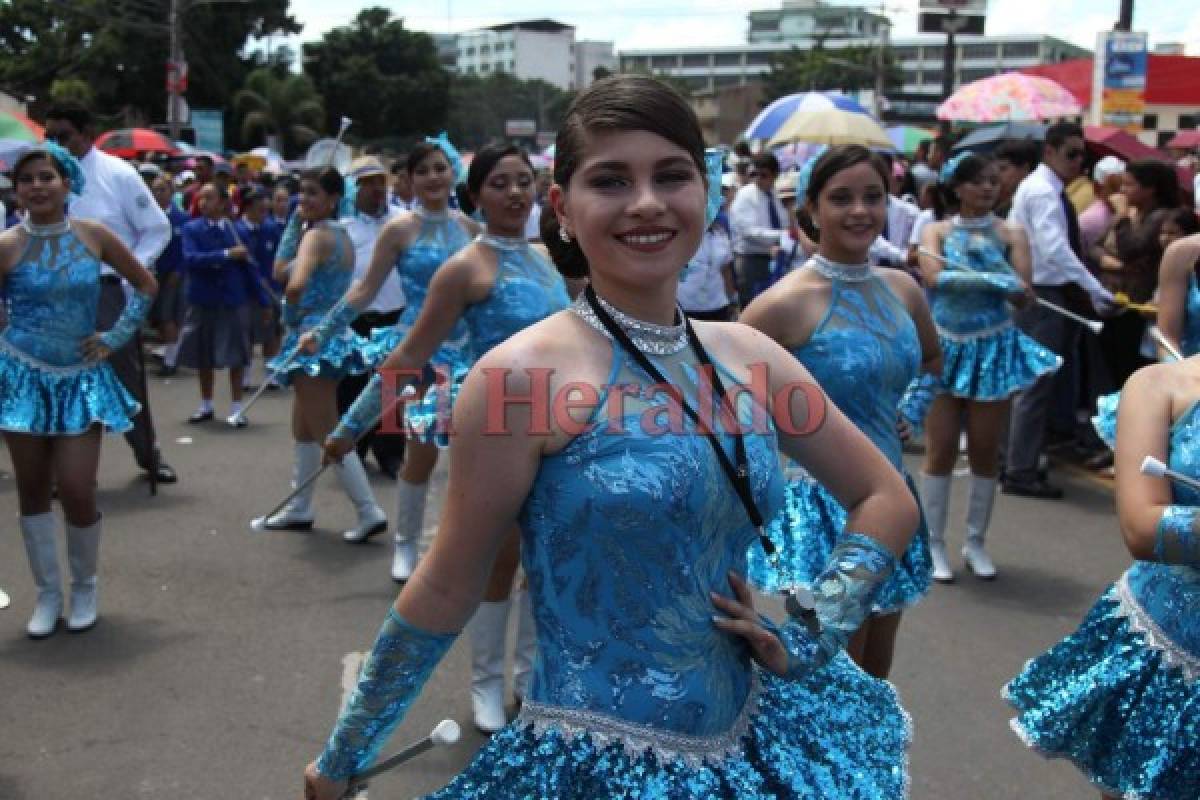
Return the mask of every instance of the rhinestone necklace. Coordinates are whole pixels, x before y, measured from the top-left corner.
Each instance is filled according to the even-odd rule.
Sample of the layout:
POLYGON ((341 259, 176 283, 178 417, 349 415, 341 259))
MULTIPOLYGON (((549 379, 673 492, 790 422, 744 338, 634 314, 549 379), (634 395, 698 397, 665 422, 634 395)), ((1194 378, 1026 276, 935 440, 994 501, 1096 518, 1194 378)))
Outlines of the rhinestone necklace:
POLYGON ((528 246, 528 242, 525 238, 520 236, 514 237, 506 237, 491 233, 484 233, 479 235, 479 240, 488 245, 496 249, 509 251, 522 249, 528 246))
POLYGON ((973 230, 978 229, 982 230, 993 227, 996 221, 996 216, 990 212, 980 217, 963 217, 957 214, 952 217, 952 224, 955 226, 973 230))
POLYGON ((834 261, 820 254, 816 254, 812 258, 811 262, 818 273, 831 280, 837 280, 849 282, 862 282, 868 280, 871 275, 871 266, 869 262, 865 262, 858 264, 848 264, 834 261))
MULTIPOLYGON (((688 347, 688 338, 682 312, 677 308, 676 313, 677 325, 661 325, 640 320, 625 313, 608 303, 604 298, 597 295, 597 299, 603 308, 628 335, 630 339, 640 351, 653 355, 668 355, 677 353, 688 347)), ((577 315, 595 329, 611 340, 612 336, 587 302, 585 295, 581 293, 571 307, 571 311, 577 315)))
POLYGON ((24 231, 30 236, 40 238, 50 238, 62 235, 70 231, 70 224, 69 220, 65 218, 57 222, 45 224, 41 224, 33 223, 28 215, 21 219, 21 225, 24 231))

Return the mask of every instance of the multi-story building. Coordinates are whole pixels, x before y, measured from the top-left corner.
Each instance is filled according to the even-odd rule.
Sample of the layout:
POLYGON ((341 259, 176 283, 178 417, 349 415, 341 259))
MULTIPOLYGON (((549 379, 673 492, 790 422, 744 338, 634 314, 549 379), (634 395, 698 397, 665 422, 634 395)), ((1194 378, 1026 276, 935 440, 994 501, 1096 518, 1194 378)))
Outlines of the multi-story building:
POLYGON ((877 37, 889 22, 886 16, 860 7, 833 6, 820 0, 784 0, 781 9, 753 11, 748 13, 747 42, 752 43, 790 43, 819 38, 848 38, 877 37))
POLYGON ((585 88, 595 81, 596 70, 601 69, 611 74, 618 71, 618 60, 614 51, 613 42, 607 41, 580 40, 575 42, 574 48, 575 80, 574 88, 585 88))
POLYGON ((457 34, 457 69, 459 73, 484 75, 496 72, 508 72, 523 80, 539 79, 565 90, 576 88, 575 27, 547 19, 539 19, 504 24, 457 34))

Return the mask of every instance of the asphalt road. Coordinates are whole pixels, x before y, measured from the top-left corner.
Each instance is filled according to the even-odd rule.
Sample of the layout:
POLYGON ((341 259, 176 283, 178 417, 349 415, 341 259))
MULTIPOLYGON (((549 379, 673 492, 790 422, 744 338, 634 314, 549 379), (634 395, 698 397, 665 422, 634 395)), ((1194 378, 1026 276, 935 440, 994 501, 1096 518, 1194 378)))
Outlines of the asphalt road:
MULTIPOLYGON (((318 489, 319 527, 311 533, 252 533, 246 524, 282 497, 290 474, 289 393, 270 394, 251 412, 251 427, 238 431, 217 423, 192 427, 184 422, 197 400, 195 379, 182 374, 169 381, 151 378, 154 411, 166 457, 182 478, 151 499, 121 438, 106 438, 99 480, 101 505, 107 517, 101 569, 101 621, 92 632, 32 642, 23 635, 34 594, 15 520, 18 509, 8 459, 0 456, 0 514, 11 523, 0 541, 0 585, 12 595, 12 606, 0 613, 0 798, 7 800, 126 798, 275 800, 300 797, 302 766, 319 752, 339 707, 344 683, 371 642, 396 589, 389 576, 390 546, 385 537, 357 547, 341 542, 339 531, 353 521, 353 510, 331 476, 318 489)), ((990 584, 963 575, 953 586, 940 586, 903 622, 893 677, 916 728, 911 764, 915 800, 1096 798, 1072 767, 1033 755, 1010 733, 999 687, 1030 658, 1073 629, 1095 598, 1127 565, 1107 492, 1091 483, 1067 480, 1068 499, 1051 502, 998 497, 990 547, 1002 576, 990 584)), ((467 648, 459 640, 387 748, 421 737, 443 716, 463 724, 464 739, 376 780, 370 798, 407 798, 437 788, 468 761, 482 739, 470 729, 467 648)), ((390 514, 395 504, 389 480, 372 473, 377 496, 390 514)), ((445 479, 439 467, 425 535, 431 534, 445 479)), ((957 485, 951 530, 961 531, 966 487, 957 485)), ((218 413, 227 412, 225 389, 218 385, 218 413)))

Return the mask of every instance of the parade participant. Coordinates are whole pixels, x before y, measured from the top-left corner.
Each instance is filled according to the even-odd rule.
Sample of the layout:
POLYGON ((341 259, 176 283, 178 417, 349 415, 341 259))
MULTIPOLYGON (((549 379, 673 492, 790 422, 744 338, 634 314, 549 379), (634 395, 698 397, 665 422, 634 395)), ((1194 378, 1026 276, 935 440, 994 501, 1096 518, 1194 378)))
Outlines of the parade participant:
POLYGON ((273 187, 271 195, 271 213, 272 219, 281 231, 287 225, 292 209, 292 195, 290 187, 286 181, 280 181, 273 187))
POLYGON ((183 259, 182 230, 191 218, 173 202, 173 181, 169 175, 163 174, 154 179, 151 189, 154 197, 170 221, 172 232, 170 241, 156 261, 154 266, 159 288, 151 318, 157 325, 163 345, 162 366, 158 372, 159 377, 171 377, 176 373, 180 331, 184 322, 186 307, 184 280, 186 266, 183 259))
MULTIPOLYGON (((570 305, 565 286, 556 269, 524 236, 525 224, 532 207, 534 192, 533 168, 526 154, 517 146, 490 145, 476 152, 466 183, 472 201, 487 221, 486 232, 446 261, 432 280, 420 316, 396 349, 381 365, 381 373, 403 369, 414 375, 427 362, 459 319, 466 320, 472 352, 483 354, 513 334, 570 305)), ((497 558, 482 601, 466 627, 472 648, 472 696, 475 726, 490 734, 505 726, 504 695, 505 642, 511 590, 519 556, 519 530, 514 526, 497 558)), ((384 400, 383 379, 377 375, 325 447, 329 457, 339 458, 379 411, 384 400)), ((423 435, 446 436, 452 402, 447 399, 463 376, 459 374, 406 410, 410 427, 423 435)), ((531 676, 534 629, 528 591, 521 591, 516 602, 520 611, 514 672, 514 694, 519 700, 527 694, 531 676)), ((417 531, 401 548, 398 544, 394 574, 408 579, 417 562, 417 531)))
POLYGON ((402 154, 392 163, 391 170, 390 204, 398 210, 403 211, 410 211, 414 209, 417 203, 414 193, 411 176, 407 167, 408 158, 407 154, 402 154))
POLYGON ((85 191, 87 181, 77 160, 61 147, 48 142, 19 157, 12 169, 21 203, 27 214, 20 225, 0 233, 0 275, 10 311, 9 323, 0 336, 0 425, 16 476, 21 531, 38 596, 26 633, 34 639, 53 635, 64 609, 57 546, 57 523, 50 506, 55 491, 66 521, 68 564, 72 579, 67 630, 78 632, 91 628, 97 620, 97 564, 102 522, 96 507, 96 486, 102 430, 127 431, 139 405, 120 383, 106 359, 132 337, 149 311, 156 288, 155 280, 113 232, 93 220, 64 218, 68 193, 85 191), (130 283, 135 292, 109 331, 99 332, 96 324, 102 262, 130 283))
POLYGON ((993 215, 1000 180, 994 160, 965 152, 945 163, 938 184, 946 207, 958 212, 923 229, 920 262, 926 285, 932 289, 932 309, 944 358, 940 379, 927 381, 927 389, 936 394, 926 417, 926 447, 921 492, 930 533, 935 580, 948 582, 954 579, 944 544, 953 468, 958 456, 960 435, 965 424, 970 472, 965 540, 962 555, 968 567, 978 578, 993 579, 997 572, 984 546, 996 492, 999 446, 1012 395, 1059 368, 1061 359, 1014 327, 1008 302, 1024 306, 1032 301, 1029 245, 1022 229, 993 215))
MULTIPOLYGON (((887 166, 861 146, 844 146, 830 149, 813 163, 805 198, 820 235, 815 256, 758 298, 743 312, 740 321, 762 331, 790 351, 814 376, 833 402, 864 432, 898 470, 904 471, 897 411, 903 394, 919 372, 940 372, 938 337, 922 289, 902 271, 874 268, 869 263, 869 251, 888 217, 887 166)), ((784 568, 776 569, 755 544, 750 551, 750 582, 767 592, 794 584, 813 585, 846 528, 846 513, 829 492, 804 474, 788 484, 784 512, 770 530, 784 568)), ((920 601, 931 585, 928 533, 922 524, 892 575, 876 597, 872 614, 851 640, 848 652, 869 674, 885 679, 889 671, 902 611, 920 601)))
POLYGON ((369 766, 477 604, 497 552, 518 521, 540 639, 534 678, 518 719, 493 737, 461 775, 434 797, 478 798, 659 796, 677 798, 816 797, 897 798, 906 791, 907 720, 890 686, 863 673, 841 651, 917 522, 916 506, 900 478, 873 446, 810 382, 809 374, 787 352, 748 327, 712 322, 687 323, 675 306, 677 276, 697 248, 706 225, 704 143, 695 114, 675 91, 649 77, 624 75, 598 81, 576 97, 559 130, 551 205, 561 232, 553 253, 561 269, 587 270, 592 284, 575 305, 513 336, 484 355, 469 374, 456 401, 447 507, 432 546, 393 607, 322 756, 306 770, 306 798, 339 799, 349 776, 369 766), (806 620, 777 626, 753 610, 753 595, 741 577, 757 514, 773 515, 783 498, 778 448, 808 467, 849 510, 851 533, 836 550, 806 620), (736 405, 726 424, 671 432, 656 394, 666 388, 668 372, 679 404, 695 412, 698 376, 714 375, 711 412, 736 405), (753 363, 765 370, 764 405, 727 387, 747 385, 753 363), (571 407, 546 416, 518 397, 551 399, 568 389, 571 407))
MULTIPOLYGON (((134 168, 122 160, 93 147, 94 132, 92 114, 79 104, 54 105, 47 113, 45 125, 46 139, 62 145, 80 162, 85 181, 82 194, 70 200, 69 215, 73 218, 93 219, 104 225, 120 238, 141 265, 152 265, 170 241, 170 222, 134 168)), ((140 406, 125 437, 139 468, 152 474, 156 484, 175 483, 178 479, 176 473, 162 458, 149 407, 139 331, 107 360, 119 380, 140 406)), ((126 289, 120 277, 107 265, 103 265, 97 323, 99 330, 108 330, 123 314, 127 299, 126 289)))
MULTIPOLYGON (((871 249, 870 256, 871 264, 902 269, 907 267, 909 243, 914 224, 920 212, 920 208, 890 193, 887 199, 887 212, 883 229, 871 249)), ((880 153, 876 156, 881 159, 888 170, 890 187, 892 173, 895 163, 890 154, 880 153)))
POLYGON ((203 154, 197 156, 193 159, 194 181, 184 195, 184 207, 194 219, 201 216, 198 205, 198 194, 202 187, 214 181, 214 162, 211 156, 203 154))
POLYGON ((680 278, 677 299, 685 314, 694 319, 728 321, 735 318, 737 292, 733 272, 732 240, 728 217, 726 213, 736 180, 732 172, 723 174, 721 188, 722 208, 706 230, 699 249, 680 278))
MULTIPOLYGON (((315 352, 298 347, 299 339, 331 314, 353 280, 354 248, 337 215, 344 190, 344 179, 334 167, 307 170, 302 173, 297 211, 307 228, 299 243, 298 253, 287 272, 283 318, 288 328, 281 355, 267 365, 280 374, 281 382, 293 384, 292 430, 294 445, 292 484, 294 488, 320 468, 321 445, 337 423, 336 384, 345 374, 360 374, 370 369, 362 354, 367 342, 349 330, 323 337, 315 352)), ((353 452, 334 467, 344 490, 356 508, 357 524, 343 533, 344 540, 358 542, 386 530, 386 516, 376 502, 360 459, 353 452)), ((312 506, 313 484, 279 512, 264 521, 266 530, 311 530, 315 517, 312 506)))
POLYGON ((1200 235, 1193 234, 1165 246, 1163 258, 1159 271, 1159 287, 1157 323, 1164 336, 1185 357, 1200 353, 1200 280, 1197 275, 1200 264, 1200 235))
POLYGON ((772 261, 785 237, 799 241, 794 220, 789 215, 774 190, 780 171, 778 160, 769 153, 754 156, 749 176, 750 182, 740 188, 732 201, 730 213, 734 242, 735 263, 734 270, 740 308, 746 308, 757 294, 769 285, 772 261))
MULTIPOLYGON (((362 280, 366 275, 378 238, 384 226, 400 212, 387 201, 387 173, 377 158, 368 156, 352 162, 349 175, 356 187, 353 212, 342 219, 355 251, 354 281, 362 280)), ((390 328, 396 324, 406 304, 406 300, 399 274, 390 271, 373 302, 350 325, 360 336, 369 337, 375 328, 390 328)), ((403 457, 404 437, 394 432, 385 434, 376 430, 366 432, 359 440, 357 449, 360 459, 364 459, 369 448, 382 473, 395 480, 403 457)), ((339 413, 346 412, 369 381, 369 375, 347 375, 338 383, 337 400, 339 413)))
POLYGON ((1006 140, 999 145, 993 153, 997 168, 999 180, 999 192, 995 212, 999 217, 1008 218, 1011 211, 1013 198, 1020 185, 1037 166, 1039 161, 1039 144, 1031 140, 1006 140))
MULTIPOLYGON (((1075 211, 1064 191, 1064 184, 1079 175, 1085 153, 1082 127, 1072 123, 1057 123, 1047 128, 1041 164, 1019 185, 1008 220, 1023 227, 1031 252, 1032 284, 1037 296, 1061 306, 1068 304, 1068 286, 1073 284, 1087 294, 1094 309, 1104 315, 1116 306, 1112 296, 1083 265, 1080 231, 1075 211)), ((1007 494, 1048 499, 1062 498, 1063 491, 1038 475, 1038 465, 1045 436, 1047 417, 1054 400, 1055 380, 1052 374, 1045 374, 1015 396, 1012 406, 1003 490, 1007 494)), ((1077 323, 1032 302, 1013 316, 1019 328, 1047 349, 1064 357, 1074 352, 1079 330, 1077 323)))
MULTIPOLYGON (((457 169, 451 158, 462 168, 456 152, 444 137, 419 144, 410 152, 406 165, 418 205, 413 211, 400 214, 381 229, 366 275, 352 286, 335 313, 329 316, 322 326, 302 338, 301 344, 310 354, 318 344, 338 335, 360 311, 370 304, 393 269, 399 274, 408 305, 394 327, 376 332, 366 356, 375 364, 384 359, 406 334, 419 315, 430 282, 445 260, 469 244, 479 227, 465 215, 447 208, 449 197, 457 179, 457 169)), ((430 477, 438 459, 436 444, 411 440, 406 446, 402 470, 399 476, 393 576, 398 580, 408 579, 403 567, 422 530, 430 477)), ((455 324, 429 363, 448 377, 459 366, 474 361, 467 341, 469 333, 464 320, 455 324)))
POLYGON ((283 229, 276 224, 270 213, 270 194, 261 186, 250 186, 243 194, 243 204, 241 216, 234 224, 238 242, 247 248, 249 264, 257 270, 257 279, 269 303, 267 311, 254 316, 251 326, 251 364, 243 373, 243 389, 252 391, 254 387, 251 377, 254 345, 262 345, 263 369, 262 380, 267 382, 267 389, 274 390, 281 387, 271 377, 267 365, 280 351, 282 329, 281 314, 282 284, 274 279, 273 268, 276 253, 283 229))
POLYGON ((238 428, 247 424, 241 413, 244 371, 251 362, 252 301, 258 308, 260 317, 270 312, 270 302, 245 245, 239 241, 228 218, 228 198, 215 182, 202 187, 196 196, 202 217, 189 221, 183 228, 183 258, 187 271, 187 310, 178 353, 179 364, 197 370, 201 403, 187 421, 196 424, 212 420, 215 370, 228 369, 231 401, 231 423, 238 428))
MULTIPOLYGON (((1135 562, 1097 602, 1076 631, 1033 660, 1005 687, 1004 696, 1019 712, 1011 726, 1026 744, 1044 756, 1069 759, 1108 799, 1187 800, 1200 796, 1200 723, 1194 714, 1200 699, 1200 495, 1189 485, 1141 473, 1139 466, 1150 455, 1190 479, 1200 478, 1196 465, 1200 441, 1196 435, 1200 406, 1200 360, 1189 358, 1183 362, 1149 366, 1135 373, 1124 386, 1116 431, 1116 497, 1118 518, 1124 541, 1135 562)), ((1096 421, 1101 432, 1112 427, 1112 419, 1096 421)))

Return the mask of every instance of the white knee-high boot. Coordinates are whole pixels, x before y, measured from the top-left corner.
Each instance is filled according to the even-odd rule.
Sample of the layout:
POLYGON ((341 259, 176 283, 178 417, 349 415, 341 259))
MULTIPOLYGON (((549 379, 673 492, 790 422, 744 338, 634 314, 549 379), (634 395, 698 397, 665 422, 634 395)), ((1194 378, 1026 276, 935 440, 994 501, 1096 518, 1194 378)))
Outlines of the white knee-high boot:
POLYGON ((75 632, 86 631, 96 624, 98 613, 97 584, 98 553, 102 528, 102 517, 98 517, 94 523, 80 528, 67 523, 67 550, 71 578, 70 611, 67 624, 68 630, 75 632))
POLYGON ((934 581, 951 582, 955 579, 946 554, 945 534, 952 475, 932 475, 921 473, 921 500, 930 536, 930 547, 934 581))
POLYGON ((386 515, 376 502, 366 473, 356 452, 352 450, 344 456, 340 464, 335 464, 335 469, 346 493, 354 504, 358 519, 356 526, 343 532, 343 539, 348 542, 356 543, 365 541, 371 536, 385 531, 387 526, 386 515))
POLYGON ((468 623, 467 628, 472 650, 472 667, 471 690, 474 724, 483 733, 494 733, 506 725, 504 682, 505 647, 507 623, 511 600, 506 599, 499 602, 482 602, 468 623))
POLYGON ((518 613, 513 672, 513 693, 517 702, 522 702, 528 695, 533 675, 533 666, 536 653, 536 629, 533 613, 530 591, 526 588, 518 592, 515 601, 518 613))
POLYGON ((27 626, 27 633, 32 638, 45 638, 54 633, 63 610, 63 598, 56 540, 57 520, 51 512, 20 517, 20 525, 31 571, 38 593, 35 609, 27 626))
POLYGON ((397 481, 396 512, 394 542, 395 548, 391 571, 392 579, 398 582, 406 582, 415 569, 417 563, 419 542, 422 534, 426 503, 429 489, 429 482, 419 483, 409 483, 401 477, 397 481))
MULTIPOLYGON (((315 483, 293 498, 284 509, 267 519, 264 527, 273 530, 311 530, 314 520, 311 501, 315 488, 315 483)), ((296 488, 309 476, 321 466, 322 448, 317 442, 294 442, 294 449, 292 479, 292 489, 296 488)))
POLYGON ((995 499, 996 479, 972 474, 969 480, 968 506, 965 543, 962 552, 966 565, 978 578, 986 580, 994 579, 997 573, 994 565, 984 546, 995 499))

